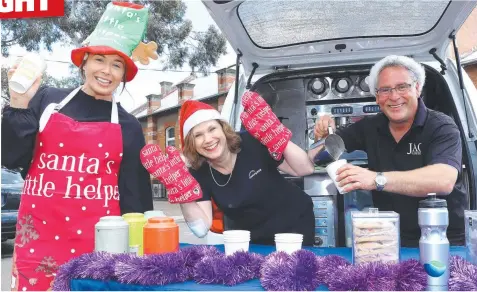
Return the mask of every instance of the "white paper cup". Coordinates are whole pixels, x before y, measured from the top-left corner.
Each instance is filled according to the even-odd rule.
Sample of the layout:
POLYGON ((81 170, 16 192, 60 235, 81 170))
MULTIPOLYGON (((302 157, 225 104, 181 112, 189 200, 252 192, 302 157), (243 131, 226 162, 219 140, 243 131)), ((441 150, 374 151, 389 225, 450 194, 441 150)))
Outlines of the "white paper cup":
POLYGON ((234 253, 238 251, 242 251, 247 252, 249 249, 249 240, 245 240, 229 241, 224 240, 224 242, 225 252, 226 256, 232 255, 234 253))
POLYGON ((232 254, 238 251, 243 251, 247 252, 249 250, 250 236, 250 231, 244 230, 228 230, 223 232, 224 244, 225 249, 225 253, 227 256, 232 254))
POLYGON ((338 169, 347 163, 347 160, 343 159, 341 159, 329 164, 326 168, 326 170, 328 174, 333 181, 340 194, 344 194, 343 189, 341 186, 340 188, 338 184, 336 181, 336 177, 337 177, 336 173, 338 169))
POLYGON ((35 53, 27 53, 21 60, 15 72, 9 81, 9 85, 12 90, 21 94, 25 93, 31 87, 34 82, 46 69, 46 63, 43 58, 39 55, 35 53))
POLYGON ((279 234, 275 234, 275 240, 276 250, 279 251, 283 251, 289 254, 291 254, 296 251, 301 249, 302 248, 303 236, 302 234, 294 233, 277 233, 279 234))
POLYGON ((249 242, 250 238, 250 231, 242 230, 229 230, 223 232, 224 240, 233 239, 248 240, 249 242))
POLYGON ((293 234, 289 233, 291 234, 276 234, 275 236, 275 240, 288 241, 292 241, 303 240, 303 235, 301 234, 293 234))
POLYGON ((223 232, 224 237, 250 237, 250 231, 246 230, 228 230, 223 232))
POLYGON ((296 251, 300 250, 302 247, 302 240, 294 241, 295 242, 291 241, 287 242, 283 241, 275 240, 276 250, 279 251, 283 251, 289 254, 291 254, 296 251))

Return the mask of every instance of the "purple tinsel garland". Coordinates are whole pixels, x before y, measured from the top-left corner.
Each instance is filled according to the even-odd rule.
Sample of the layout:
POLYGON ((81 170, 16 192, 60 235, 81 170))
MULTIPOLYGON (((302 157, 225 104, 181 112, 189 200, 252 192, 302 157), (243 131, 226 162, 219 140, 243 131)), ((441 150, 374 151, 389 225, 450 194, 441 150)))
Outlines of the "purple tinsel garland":
POLYGON ((323 257, 318 257, 318 260, 320 268, 317 273, 320 280, 320 284, 324 284, 324 285, 328 286, 333 277, 336 270, 341 267, 351 265, 347 260, 342 257, 335 255, 328 255, 323 257))
POLYGON ((266 257, 261 269, 261 275, 260 279, 262 285, 266 290, 283 291, 291 290, 296 291, 310 291, 314 290, 320 285, 321 281, 318 274, 319 268, 319 260, 313 252, 306 250, 299 250, 290 255, 284 252, 275 252, 266 257))
POLYGON ((101 280, 106 280, 115 279, 114 270, 114 264, 116 260, 125 255, 119 254, 117 255, 104 252, 95 252, 82 255, 61 266, 60 267, 55 278, 53 286, 53 290, 58 291, 70 291, 70 280, 78 278, 85 278, 101 280))
MULTIPOLYGON (((352 265, 343 258, 333 255, 321 257, 308 250, 300 250, 290 255, 283 252, 275 252, 265 257, 258 254, 246 252, 238 252, 228 257, 212 246, 191 246, 174 253, 138 257, 130 254, 111 254, 104 252, 95 252, 81 255, 59 267, 53 286, 53 290, 69 291, 71 279, 117 280, 122 283, 145 285, 162 285, 186 281, 192 279, 201 284, 222 284, 231 286, 253 279, 259 278, 263 287, 267 290, 281 291, 286 290, 314 291, 319 285, 324 284, 331 290, 351 291, 364 290, 374 290, 421 291, 426 288, 427 275, 419 261, 412 259, 397 264, 371 263, 352 265)), ((450 268, 449 291, 469 290, 477 291, 477 267, 457 256, 452 256, 450 260, 450 268)))
POLYGON ((206 256, 217 256, 221 254, 219 250, 212 246, 204 246, 198 245, 193 247, 184 248, 179 251, 185 262, 185 266, 187 270, 188 279, 192 279, 194 275, 194 270, 196 265, 206 256))
POLYGON ((354 265, 340 266, 334 273, 334 277, 330 277, 329 284, 329 290, 334 291, 344 291, 342 290, 351 291, 385 291, 383 290, 391 291, 396 290, 396 279, 394 275, 395 271, 393 265, 379 262, 374 262, 368 263, 354 265))
POLYGON ((425 290, 427 282, 427 275, 422 264, 417 260, 412 259, 399 263, 396 269, 396 280, 397 278, 396 289, 398 291, 421 291, 425 290))
POLYGON ((163 285, 187 280, 187 269, 185 269, 185 262, 179 253, 168 253, 164 254, 157 254, 141 257, 134 255, 129 255, 129 257, 116 262, 115 267, 115 274, 120 283, 128 284, 151 285, 163 285))
POLYGON ((450 263, 449 291, 477 291, 477 266, 472 264, 460 257, 456 256, 451 256, 450 263))
POLYGON ((193 279, 200 284, 223 284, 229 286, 235 285, 252 279, 259 278, 260 274, 260 267, 265 257, 255 253, 243 252, 237 252, 229 256, 225 256, 224 254, 216 255, 207 255, 195 266, 193 279))

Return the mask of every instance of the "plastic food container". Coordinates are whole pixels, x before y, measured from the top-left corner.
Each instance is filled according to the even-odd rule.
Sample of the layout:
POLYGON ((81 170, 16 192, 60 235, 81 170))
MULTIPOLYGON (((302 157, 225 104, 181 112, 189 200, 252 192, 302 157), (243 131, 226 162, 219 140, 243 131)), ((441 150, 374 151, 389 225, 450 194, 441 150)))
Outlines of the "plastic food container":
POLYGON ((353 233, 352 238, 352 243, 353 263, 356 264, 368 262, 375 262, 377 261, 393 263, 398 263, 400 259, 400 247, 399 214, 392 211, 380 211, 376 208, 371 208, 366 212, 355 211, 351 212, 353 233))
POLYGON ((146 217, 146 221, 147 223, 147 219, 154 217, 168 217, 162 211, 158 210, 149 210, 151 211, 146 211, 144 214, 145 219, 146 217))
POLYGON ((466 257, 468 261, 477 266, 477 210, 465 210, 465 224, 466 246, 466 257))
POLYGON ((95 251, 103 251, 111 253, 125 253, 129 252, 129 227, 127 222, 120 216, 105 216, 100 218, 99 222, 95 226, 95 251))
POLYGON ((138 255, 143 255, 143 230, 144 226, 147 222, 146 217, 145 219, 144 214, 140 213, 127 213, 122 216, 129 225, 129 252, 138 255))
POLYGON ((144 254, 159 254, 171 252, 175 252, 179 250, 179 226, 175 223, 174 219, 167 217, 154 217, 148 219, 148 221, 144 227, 144 242, 144 254))

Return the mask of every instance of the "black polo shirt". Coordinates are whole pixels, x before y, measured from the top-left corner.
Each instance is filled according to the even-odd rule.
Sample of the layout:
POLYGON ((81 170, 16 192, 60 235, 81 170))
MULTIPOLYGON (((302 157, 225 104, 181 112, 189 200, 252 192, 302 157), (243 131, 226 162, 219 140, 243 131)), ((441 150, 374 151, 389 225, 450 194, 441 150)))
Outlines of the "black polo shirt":
MULTIPOLYGON (((367 117, 343 129, 336 131, 343 138, 347 151, 362 150, 368 154, 368 168, 373 171, 379 172, 412 170, 429 165, 441 163, 450 165, 458 170, 458 178, 453 190, 449 195, 441 197, 446 199, 449 212, 449 224, 447 235, 451 245, 463 245, 465 236, 464 221, 464 211, 468 201, 468 195, 462 183, 462 149, 460 132, 452 119, 443 113, 427 109, 422 100, 419 98, 418 109, 413 124, 409 130, 397 144, 388 127, 389 120, 382 112, 372 117, 367 117)), ((420 235, 420 229, 418 225, 418 202, 424 198, 413 197, 394 193, 372 191, 374 206, 383 211, 394 211, 400 214, 401 246, 418 246, 420 235)))
POLYGON ((208 163, 204 163, 198 170, 190 170, 191 174, 198 180, 203 192, 203 198, 198 201, 214 200, 217 205, 229 219, 228 224, 229 229, 242 229, 251 231, 251 243, 274 245, 274 234, 281 233, 296 232, 304 235, 303 245, 312 245, 314 241, 314 223, 313 204, 310 196, 294 184, 288 181, 282 176, 277 168, 282 161, 274 161, 265 146, 247 132, 243 132, 239 134, 241 139, 240 151, 237 156, 234 168, 231 175, 225 175, 210 167, 208 163))

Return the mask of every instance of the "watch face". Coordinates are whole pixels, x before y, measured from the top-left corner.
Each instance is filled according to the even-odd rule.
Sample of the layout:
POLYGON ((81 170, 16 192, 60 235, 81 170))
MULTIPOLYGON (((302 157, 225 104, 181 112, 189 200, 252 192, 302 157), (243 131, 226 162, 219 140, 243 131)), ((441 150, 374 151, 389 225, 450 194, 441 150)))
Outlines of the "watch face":
POLYGON ((384 176, 380 175, 379 174, 376 178, 376 182, 380 185, 384 185, 386 182, 386 178, 384 176))

